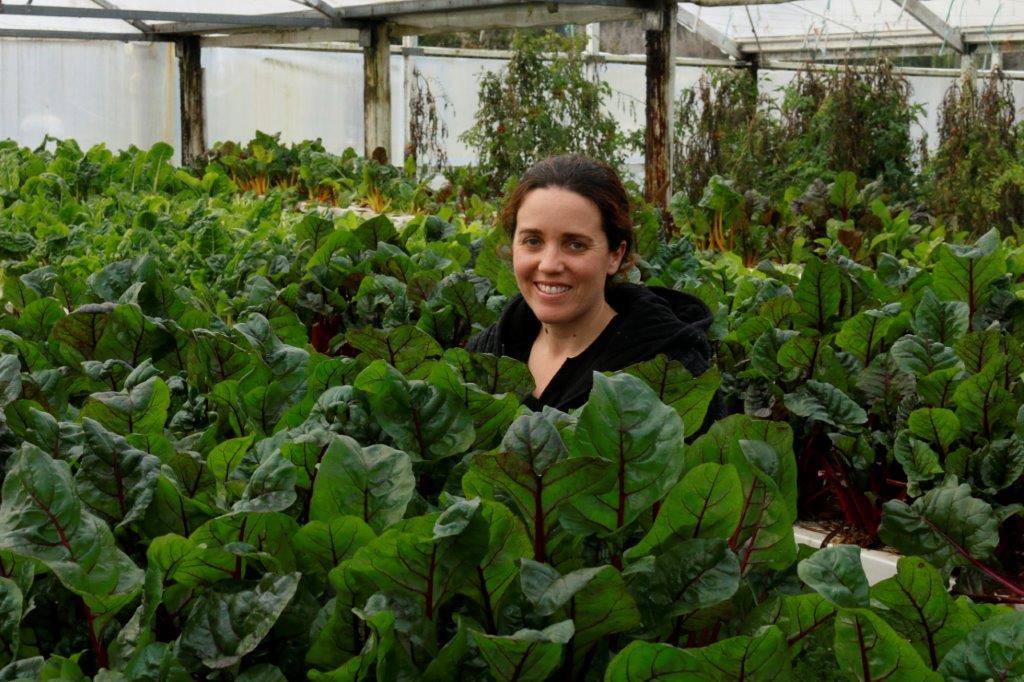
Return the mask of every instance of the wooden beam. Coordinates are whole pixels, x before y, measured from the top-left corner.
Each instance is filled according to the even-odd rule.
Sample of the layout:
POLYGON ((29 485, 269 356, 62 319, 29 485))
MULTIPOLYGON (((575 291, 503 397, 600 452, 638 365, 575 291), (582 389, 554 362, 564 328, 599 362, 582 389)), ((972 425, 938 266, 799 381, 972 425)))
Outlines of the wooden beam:
POLYGON ((176 45, 179 70, 181 121, 181 161, 183 166, 194 166, 206 153, 205 129, 204 81, 201 63, 201 44, 199 36, 185 36, 176 41, 176 45))
POLYGON ((904 11, 939 37, 948 45, 959 54, 964 54, 967 50, 963 38, 958 29, 950 25, 934 12, 923 4, 920 0, 892 0, 899 5, 904 11))
POLYGON ((12 38, 54 40, 103 40, 121 42, 168 42, 169 38, 139 32, 133 33, 100 32, 92 31, 61 31, 30 29, 0 29, 0 38, 12 38))
POLYGON ((173 11, 141 10, 114 8, 71 7, 32 5, 13 5, 0 3, 0 15, 46 17, 56 17, 86 19, 108 19, 128 21, 134 20, 145 21, 163 21, 251 26, 264 26, 285 28, 329 27, 335 25, 332 21, 315 12, 306 12, 257 15, 249 15, 218 13, 197 13, 173 11))
POLYGON ((442 12, 447 13, 469 14, 484 9, 502 8, 513 9, 523 5, 547 6, 551 12, 557 12, 563 7, 580 6, 642 9, 649 8, 653 3, 649 0, 529 0, 525 1, 505 0, 397 0, 390 2, 370 2, 359 5, 338 8, 342 17, 352 19, 389 19, 400 16, 442 12))
POLYGON ((766 5, 785 4, 793 0, 687 0, 693 4, 700 6, 711 7, 752 5, 766 5))
POLYGON ((436 12, 421 14, 397 15, 391 21, 394 33, 398 35, 427 35, 463 31, 474 31, 529 26, 533 27, 568 24, 585 24, 607 21, 635 19, 642 15, 643 10, 631 7, 584 5, 560 5, 556 3, 524 2, 512 7, 490 7, 468 12, 436 12))
POLYGON ((391 104, 389 26, 384 22, 379 22, 369 28, 369 45, 364 48, 364 141, 365 155, 380 160, 389 160, 391 143, 391 104))
POLYGON ((746 58, 738 44, 716 28, 704 21, 697 15, 679 6, 678 11, 678 20, 681 25, 723 53, 738 61, 742 61, 746 58))
POLYGON ((674 96, 675 51, 677 16, 677 2, 664 0, 657 12, 660 17, 660 28, 646 31, 646 120, 644 193, 646 201, 661 208, 666 213, 672 189, 672 150, 674 118, 673 112, 674 96))
POLYGON ((310 29, 279 31, 259 31, 206 37, 202 38, 202 47, 211 47, 255 48, 280 45, 301 45, 315 43, 344 42, 359 42, 362 38, 363 32, 358 29, 310 29))

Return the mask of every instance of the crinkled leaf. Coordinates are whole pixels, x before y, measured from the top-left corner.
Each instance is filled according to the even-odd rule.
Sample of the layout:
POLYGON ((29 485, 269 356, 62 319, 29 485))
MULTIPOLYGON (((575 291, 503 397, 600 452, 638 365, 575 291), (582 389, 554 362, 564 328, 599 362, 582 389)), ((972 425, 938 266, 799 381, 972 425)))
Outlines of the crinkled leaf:
POLYGON ((956 406, 956 415, 965 431, 980 434, 990 439, 995 429, 1011 421, 1014 414, 1014 404, 1010 394, 1003 386, 999 365, 990 365, 984 371, 964 379, 957 387, 953 396, 953 402, 956 406))
POLYGON ((1006 260, 999 245, 998 233, 994 228, 981 237, 975 245, 971 247, 945 244, 938 249, 938 257, 933 272, 933 281, 932 286, 937 296, 943 300, 956 300, 966 302, 972 315, 975 311, 979 310, 991 295, 990 285, 1006 272, 1006 260))
POLYGON ((441 355, 442 351, 441 347, 430 335, 414 326, 406 325, 388 331, 370 328, 350 331, 345 335, 348 343, 365 354, 367 360, 383 360, 407 376, 417 376, 417 370, 430 360, 441 355))
POLYGON ((836 427, 846 427, 862 424, 867 421, 867 414, 860 406, 840 390, 831 384, 810 379, 793 392, 785 395, 785 405, 794 415, 823 422, 836 427))
POLYGON ((897 435, 893 448, 893 455, 902 467, 908 483, 908 493, 918 497, 921 493, 920 483, 932 480, 944 473, 944 468, 940 462, 938 454, 926 443, 910 436, 906 431, 902 431, 897 435))
POLYGON ((198 659, 207 667, 215 669, 229 668, 239 662, 241 658, 255 649, 267 634, 292 599, 298 587, 300 573, 282 575, 266 574, 257 584, 249 586, 238 583, 226 583, 211 589, 197 601, 185 622, 180 641, 182 652, 198 659))
POLYGON ((899 368, 904 371, 919 377, 927 375, 940 370, 951 368, 961 369, 963 365, 962 361, 952 349, 940 342, 927 340, 919 336, 905 335, 892 344, 890 353, 899 368))
POLYGON ((606 461, 592 457, 568 457, 568 450, 550 413, 529 413, 518 418, 509 429, 499 449, 493 452, 477 454, 462 482, 466 494, 494 498, 499 495, 517 512, 524 523, 534 548, 534 560, 545 561, 554 537, 559 529, 559 517, 570 499, 576 496, 606 489, 609 484, 610 465, 606 461))
POLYGON ((892 500, 885 504, 879 535, 883 541, 895 547, 905 554, 919 556, 947 574, 954 566, 967 564, 969 557, 983 561, 989 558, 998 543, 998 524, 990 504, 972 496, 970 484, 948 485, 932 489, 909 505, 899 500, 892 500))
POLYGON ((967 634, 943 659, 939 670, 947 680, 958 682, 980 682, 984 680, 1015 680, 1024 676, 1024 613, 1018 611, 995 616, 973 627, 967 634))
POLYGON ((382 360, 377 360, 360 373, 354 385, 368 394, 370 403, 381 426, 400 449, 426 460, 437 460, 465 452, 473 442, 475 436, 472 422, 453 397, 437 388, 422 381, 408 381, 382 360))
POLYGON ((794 647, 799 644, 809 635, 832 621, 837 611, 836 607, 818 593, 806 593, 808 594, 790 595, 786 594, 777 596, 759 606, 745 621, 745 631, 752 632, 765 625, 775 625, 781 629, 789 646, 794 647))
POLYGON ((133 433, 161 433, 166 420, 170 403, 170 394, 166 383, 158 377, 154 377, 125 391, 95 393, 89 396, 80 414, 82 418, 88 417, 97 421, 107 429, 121 435, 127 435, 133 433))
POLYGON ((84 509, 74 490, 67 462, 55 460, 35 446, 24 444, 18 452, 4 481, 0 518, 0 548, 45 564, 67 589, 83 597, 92 612, 98 628, 136 596, 142 587, 143 573, 117 546, 108 525, 84 509))
POLYGON ((75 478, 75 487, 82 500, 95 512, 109 522, 124 526, 142 516, 152 500, 161 463, 157 457, 132 447, 125 439, 104 429, 99 423, 85 417, 82 422, 85 439, 84 449, 75 478))
POLYGON ((985 370, 990 364, 1003 358, 1002 343, 1002 333, 998 330, 986 330, 967 333, 954 347, 955 351, 963 362, 966 370, 971 373, 976 374, 985 370))
POLYGON ((861 561, 859 545, 834 545, 819 550, 810 557, 799 562, 797 571, 802 581, 838 607, 867 607, 869 598, 869 586, 861 561))
POLYGON ((894 318, 900 312, 900 305, 895 303, 878 310, 867 310, 859 313, 850 318, 843 323, 836 338, 836 345, 859 359, 864 366, 870 365, 872 359, 878 351, 894 318))
POLYGON ((471 586, 465 589, 466 594, 480 602, 486 612, 493 612, 495 606, 499 604, 505 592, 513 582, 518 570, 519 559, 533 554, 533 548, 524 526, 514 513, 502 504, 489 500, 482 500, 481 505, 481 513, 488 524, 489 538, 486 552, 479 562, 475 576, 471 580, 471 586))
POLYGON ((479 512, 479 499, 456 505, 438 516, 420 518, 424 522, 436 518, 436 524, 443 526, 454 523, 459 532, 447 531, 440 537, 424 533, 407 523, 409 530, 391 529, 357 551, 350 563, 350 571, 365 583, 373 585, 378 589, 414 599, 423 605, 423 612, 428 620, 434 620, 438 608, 454 594, 466 586, 486 553, 489 536, 486 521, 479 512))
POLYGON ((642 580, 645 593, 641 596, 635 590, 633 595, 646 604, 652 616, 662 619, 674 617, 718 604, 732 597, 740 587, 740 562, 725 540, 713 538, 698 538, 676 544, 655 559, 652 573, 637 573, 636 580, 642 580))

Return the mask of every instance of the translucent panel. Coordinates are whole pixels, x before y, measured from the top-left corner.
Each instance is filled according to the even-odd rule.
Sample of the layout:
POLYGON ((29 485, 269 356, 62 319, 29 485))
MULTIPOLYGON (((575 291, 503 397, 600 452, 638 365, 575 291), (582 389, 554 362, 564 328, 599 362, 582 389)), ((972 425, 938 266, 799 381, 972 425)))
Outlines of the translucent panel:
MULTIPOLYGON (((739 40, 783 36, 809 36, 839 34, 855 34, 885 38, 887 33, 925 29, 903 9, 903 3, 892 0, 799 0, 783 4, 716 7, 701 7, 691 3, 680 3, 681 7, 730 36, 739 40)), ((989 28, 1024 23, 1024 2, 1003 0, 922 0, 923 5, 952 26, 963 28, 989 28)))

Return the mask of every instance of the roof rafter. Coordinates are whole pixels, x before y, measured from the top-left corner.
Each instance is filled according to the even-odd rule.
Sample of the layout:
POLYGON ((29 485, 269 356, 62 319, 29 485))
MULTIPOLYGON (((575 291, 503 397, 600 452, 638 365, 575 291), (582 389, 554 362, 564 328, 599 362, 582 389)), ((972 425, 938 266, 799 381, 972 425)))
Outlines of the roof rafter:
POLYGON ((697 15, 679 6, 677 19, 678 23, 725 54, 739 61, 743 61, 746 57, 738 44, 716 28, 704 21, 697 15))
POLYGON ((538 0, 525 2, 521 1, 504 0, 397 0, 393 2, 371 3, 354 6, 337 8, 342 17, 352 19, 382 19, 405 15, 439 12, 452 12, 456 10, 480 10, 505 7, 514 8, 524 5, 547 5, 552 12, 557 11, 558 6, 584 5, 638 9, 648 9, 654 5, 648 0, 538 0))
MULTIPOLYGON (((131 26, 144 33, 149 33, 152 29, 149 25, 142 21, 138 20, 126 20, 131 26)), ((107 0, 92 0, 93 3, 104 9, 118 9, 117 6, 107 0)))
POLYGON ((291 0, 291 1, 314 9, 330 19, 335 20, 341 18, 337 8, 334 7, 323 0, 291 0))
POLYGON ((940 38, 955 51, 961 54, 966 53, 966 47, 961 34, 957 29, 949 24, 927 7, 919 0, 892 0, 899 5, 904 11, 940 38))

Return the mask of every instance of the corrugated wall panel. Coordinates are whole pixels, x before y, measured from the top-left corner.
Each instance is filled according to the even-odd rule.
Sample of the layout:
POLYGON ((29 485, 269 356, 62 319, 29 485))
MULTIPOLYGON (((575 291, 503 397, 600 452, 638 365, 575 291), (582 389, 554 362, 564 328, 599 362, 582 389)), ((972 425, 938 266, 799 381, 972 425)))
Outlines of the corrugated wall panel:
MULTIPOLYGON (((178 148, 180 140, 177 68, 173 47, 165 44, 9 40, 0 40, 0 138, 12 138, 27 146, 38 145, 45 134, 76 139, 85 147, 101 142, 115 150, 134 144, 145 148, 162 139, 178 148)), ((363 124, 362 54, 211 48, 203 52, 207 100, 207 142, 251 139, 256 130, 280 133, 286 142, 320 137, 328 149, 339 152, 350 146, 362 152, 363 124)), ((430 84, 435 97, 448 99, 449 107, 440 113, 449 126, 448 153, 451 163, 464 164, 473 161, 473 153, 458 137, 474 123, 479 74, 500 68, 503 62, 492 59, 416 56, 413 63, 430 84)), ((613 91, 609 106, 625 132, 643 126, 644 65, 612 63, 599 68, 613 91)), ((926 115, 915 135, 927 132, 931 145, 935 145, 939 105, 954 77, 911 76, 914 100, 925 106, 926 115)), ((392 159, 400 161, 404 143, 407 113, 404 104, 404 57, 392 55, 392 159)), ((793 78, 793 71, 761 71, 762 89, 774 93, 793 78)), ((698 67, 677 67, 676 92, 694 84, 702 73, 698 67)), ((1024 81, 1012 82, 1018 103, 1024 103, 1024 81)), ((634 165, 642 158, 635 152, 628 159, 634 165)))
POLYGON ((38 145, 46 134, 63 138, 75 138, 84 148, 100 142, 115 150, 134 144, 145 148, 162 139, 177 146, 180 137, 177 69, 172 45, 96 42, 0 40, 0 138, 12 138, 28 146, 38 145))

